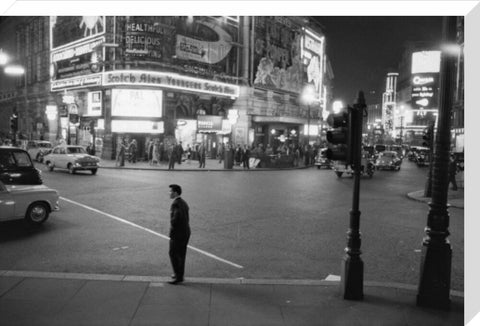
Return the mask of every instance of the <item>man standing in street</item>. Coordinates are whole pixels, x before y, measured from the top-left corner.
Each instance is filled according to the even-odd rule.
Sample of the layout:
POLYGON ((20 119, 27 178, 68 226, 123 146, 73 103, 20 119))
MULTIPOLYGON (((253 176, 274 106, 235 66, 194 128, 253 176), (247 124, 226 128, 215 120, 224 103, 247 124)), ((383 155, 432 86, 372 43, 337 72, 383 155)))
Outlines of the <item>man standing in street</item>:
POLYGON ((170 184, 170 198, 173 199, 170 210, 170 221, 171 225, 169 234, 170 240, 169 255, 174 273, 172 276, 172 280, 167 283, 176 284, 184 282, 184 275, 186 254, 188 242, 190 237, 189 214, 189 208, 187 203, 181 198, 182 190, 180 186, 175 184, 170 184))
POLYGON ((448 171, 449 175, 449 185, 450 183, 452 184, 452 188, 450 188, 454 191, 458 191, 458 187, 456 181, 457 166, 457 162, 454 155, 452 153, 450 156, 448 171))

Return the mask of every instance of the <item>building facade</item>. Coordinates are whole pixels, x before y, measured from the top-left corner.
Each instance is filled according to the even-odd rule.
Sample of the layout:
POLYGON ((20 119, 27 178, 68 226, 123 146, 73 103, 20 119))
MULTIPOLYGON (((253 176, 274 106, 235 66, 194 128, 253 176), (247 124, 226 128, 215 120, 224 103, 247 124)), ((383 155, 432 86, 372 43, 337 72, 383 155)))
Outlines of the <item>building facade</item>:
POLYGON ((19 77, 11 88, 15 93, 9 103, 10 112, 15 106, 21 118, 19 134, 26 138, 56 141, 63 137, 68 143, 84 145, 94 143, 97 155, 114 159, 119 141, 123 138, 136 139, 140 153, 145 153, 150 140, 161 142, 165 147, 181 141, 184 147, 204 142, 213 156, 220 143, 272 146, 277 147, 283 144, 301 145, 320 141, 322 128, 321 122, 329 104, 332 73, 326 54, 326 40, 320 28, 305 17, 283 17, 211 16, 207 17, 129 16, 53 16, 49 17, 6 17, 1 20, 2 37, 9 37, 3 33, 6 25, 19 32, 8 49, 25 66, 29 99, 24 106, 20 97, 23 86, 19 77), (307 98, 302 96, 308 84, 314 92, 307 98))

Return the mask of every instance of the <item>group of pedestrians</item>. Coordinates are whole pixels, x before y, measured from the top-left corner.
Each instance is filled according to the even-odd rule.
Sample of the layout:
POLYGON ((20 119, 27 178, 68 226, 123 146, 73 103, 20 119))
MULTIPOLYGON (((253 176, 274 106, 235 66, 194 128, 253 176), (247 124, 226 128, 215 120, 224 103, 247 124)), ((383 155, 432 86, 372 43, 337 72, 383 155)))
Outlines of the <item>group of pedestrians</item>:
POLYGON ((125 162, 126 160, 130 163, 136 163, 137 161, 137 149, 138 149, 136 140, 132 139, 129 143, 125 136, 124 139, 123 137, 118 145, 116 160, 116 166, 121 166, 121 167, 125 166, 125 162))

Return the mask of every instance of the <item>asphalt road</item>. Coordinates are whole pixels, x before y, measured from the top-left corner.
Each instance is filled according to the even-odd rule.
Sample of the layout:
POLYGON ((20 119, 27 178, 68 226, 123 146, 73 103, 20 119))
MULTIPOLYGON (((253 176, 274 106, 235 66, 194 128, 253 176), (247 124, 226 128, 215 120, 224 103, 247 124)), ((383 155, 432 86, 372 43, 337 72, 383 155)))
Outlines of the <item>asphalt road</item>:
MULTIPOLYGON (((61 211, 54 213, 44 226, 38 230, 25 228, 23 222, 0 223, 0 270, 15 270, 169 276, 171 272, 168 253, 169 208, 170 204, 168 184, 179 183, 184 189, 183 198, 190 204, 192 236, 187 257, 186 276, 230 278, 301 279, 323 279, 330 275, 340 275, 352 202, 352 179, 347 177, 337 178, 331 170, 312 169, 252 172, 215 171, 211 172, 143 171, 100 169, 96 177, 87 172, 71 175, 63 171, 48 172, 41 164, 45 185, 59 190, 61 197, 61 211)), ((405 160, 400 171, 376 171, 373 179, 361 178, 361 210, 362 256, 365 266, 364 280, 371 281, 418 284, 422 242, 429 206, 406 198, 408 192, 423 189, 427 170, 419 168, 405 160)), ((450 241, 453 248, 451 289, 464 291, 464 210, 450 208, 450 241)))

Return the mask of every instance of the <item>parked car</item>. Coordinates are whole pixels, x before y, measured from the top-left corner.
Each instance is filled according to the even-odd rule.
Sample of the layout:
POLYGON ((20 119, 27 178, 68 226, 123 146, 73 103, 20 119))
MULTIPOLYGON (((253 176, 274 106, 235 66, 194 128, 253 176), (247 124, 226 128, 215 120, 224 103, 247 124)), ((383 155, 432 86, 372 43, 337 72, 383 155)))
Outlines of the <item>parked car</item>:
POLYGON ((2 146, 0 148, 0 181, 6 184, 33 185, 39 185, 43 183, 41 176, 41 171, 35 167, 27 151, 19 148, 2 146))
POLYGON ((39 162, 43 159, 45 152, 53 147, 52 143, 48 141, 38 140, 31 140, 33 141, 28 141, 27 146, 27 150, 31 158, 39 162))
POLYGON ((317 152, 319 153, 315 156, 315 160, 314 164, 318 167, 316 168, 320 169, 323 167, 327 167, 325 168, 330 169, 332 164, 331 160, 326 157, 326 154, 327 148, 322 148, 317 152))
POLYGON ((387 169, 399 171, 402 161, 397 152, 393 151, 385 151, 380 153, 375 163, 375 166, 377 170, 382 170, 387 169))
POLYGON ((75 145, 62 145, 53 148, 51 153, 47 154, 44 158, 44 162, 50 171, 53 171, 55 168, 66 169, 72 174, 79 170, 89 170, 94 175, 96 175, 100 160, 97 156, 88 155, 84 147, 75 145))
POLYGON ((45 222, 48 218, 51 212, 59 210, 59 195, 57 190, 49 188, 44 185, 6 185, 0 181, 0 221, 3 221, 23 218, 31 225, 37 226, 45 222))

